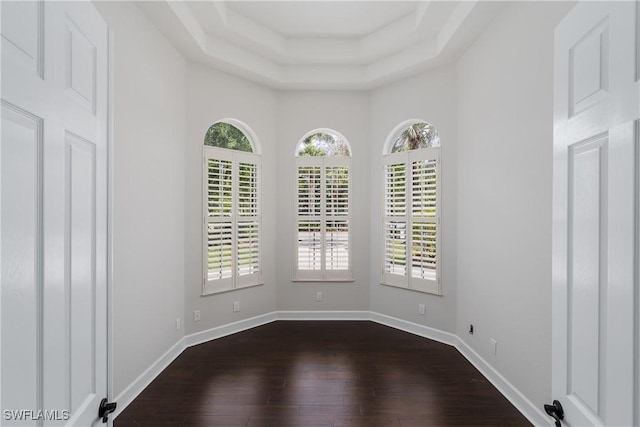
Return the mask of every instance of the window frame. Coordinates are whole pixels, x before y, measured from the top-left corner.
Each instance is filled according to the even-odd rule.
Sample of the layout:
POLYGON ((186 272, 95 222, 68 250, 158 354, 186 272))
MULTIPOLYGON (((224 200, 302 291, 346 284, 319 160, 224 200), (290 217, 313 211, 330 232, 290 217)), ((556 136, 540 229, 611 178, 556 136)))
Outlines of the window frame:
POLYGON ((317 129, 306 134, 301 138, 296 146, 294 168, 294 232, 293 239, 294 255, 293 282, 353 282, 353 245, 352 166, 352 149, 347 139, 339 133, 330 129, 317 129), (320 223, 321 236, 320 241, 320 252, 321 256, 320 269, 316 270, 299 269, 299 222, 306 220, 313 221, 317 219, 320 223), (328 244, 326 239, 327 227, 327 222, 332 221, 339 221, 346 220, 348 229, 347 242, 348 269, 336 270, 327 269, 326 256, 328 244), (299 188, 299 167, 320 167, 320 215, 300 215, 298 210, 300 197, 299 188), (348 170, 347 215, 327 215, 327 199, 326 195, 327 187, 326 170, 332 167, 344 167, 348 170), (327 133, 332 134, 342 139, 349 149, 350 156, 301 156, 297 155, 299 145, 308 137, 316 133, 327 133))
POLYGON ((440 146, 390 153, 394 140, 406 127, 420 121, 412 120, 399 125, 391 134, 386 144, 382 162, 382 247, 381 284, 406 289, 442 296, 441 275, 442 264, 441 251, 442 242, 441 235, 442 224, 441 217, 441 163, 440 146), (412 196, 414 184, 413 164, 422 161, 435 161, 435 168, 436 186, 435 190, 436 204, 436 211, 433 217, 422 215, 415 215, 412 208, 413 203, 412 196), (413 232, 415 224, 435 224, 436 229, 435 236, 436 252, 435 279, 414 277, 413 270, 413 232), (393 222, 405 223, 404 251, 405 255, 404 274, 391 273, 387 271, 387 225, 393 222), (388 215, 387 208, 387 166, 403 164, 405 172, 404 197, 404 215, 388 215))
POLYGON ((262 273, 262 178, 261 154, 209 146, 203 146, 202 204, 203 221, 202 244, 203 251, 202 256, 203 263, 202 290, 202 296, 211 295, 260 285, 264 284, 262 273), (232 168, 231 213, 228 221, 220 220, 223 216, 210 216, 208 208, 208 185, 209 163, 211 159, 231 162, 232 168), (208 236, 208 225, 213 222, 218 223, 231 223, 231 277, 209 280, 208 260, 209 255, 208 248, 209 241, 208 236), (258 231, 257 238, 257 267, 254 273, 240 275, 238 266, 239 261, 239 225, 257 222, 258 231), (238 203, 239 194, 239 169, 241 163, 255 164, 257 181, 256 188, 256 197, 257 211, 256 215, 240 215, 238 203))

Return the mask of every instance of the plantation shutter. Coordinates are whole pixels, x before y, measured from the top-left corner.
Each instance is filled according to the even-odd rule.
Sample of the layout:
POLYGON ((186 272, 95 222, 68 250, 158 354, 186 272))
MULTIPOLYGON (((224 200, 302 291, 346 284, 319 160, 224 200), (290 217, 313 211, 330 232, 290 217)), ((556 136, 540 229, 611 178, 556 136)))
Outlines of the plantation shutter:
POLYGON ((260 157, 254 154, 236 151, 235 156, 237 174, 236 178, 237 192, 236 209, 237 221, 236 225, 237 253, 237 270, 236 287, 242 287, 261 283, 260 249, 261 221, 260 190, 259 182, 260 172, 260 157))
POLYGON ((384 157, 384 189, 385 193, 384 208, 384 250, 383 283, 397 286, 408 287, 407 275, 407 246, 408 242, 407 227, 409 220, 407 206, 407 196, 408 188, 407 167, 408 153, 399 153, 384 157))
POLYGON ((439 148, 414 150, 409 153, 411 176, 410 190, 411 204, 411 270, 409 282, 409 288, 437 294, 440 292, 438 269, 439 249, 439 163, 439 148))
POLYGON ((294 275, 295 280, 339 281, 352 279, 351 267, 350 222, 350 175, 349 171, 350 157, 321 157, 303 156, 296 158, 296 252, 297 257, 294 275))
POLYGON ((206 146, 204 150, 204 196, 205 204, 204 271, 203 295, 261 283, 260 256, 261 215, 260 210, 260 157, 253 154, 215 148, 206 146))
POLYGON ((384 259, 382 282, 389 285, 405 287, 431 293, 440 294, 439 263, 439 217, 439 148, 430 148, 392 154, 384 157, 384 189, 385 193, 384 214, 384 259))
POLYGON ((322 271, 322 165, 314 165, 312 161, 311 164, 299 164, 297 170, 297 269, 317 273, 308 275, 321 280, 322 271))
POLYGON ((350 216, 350 172, 349 174, 350 157, 324 157, 323 162, 324 175, 323 179, 324 185, 325 216, 324 231, 324 259, 325 267, 324 280, 348 280, 352 278, 350 267, 350 244, 349 240, 350 216))

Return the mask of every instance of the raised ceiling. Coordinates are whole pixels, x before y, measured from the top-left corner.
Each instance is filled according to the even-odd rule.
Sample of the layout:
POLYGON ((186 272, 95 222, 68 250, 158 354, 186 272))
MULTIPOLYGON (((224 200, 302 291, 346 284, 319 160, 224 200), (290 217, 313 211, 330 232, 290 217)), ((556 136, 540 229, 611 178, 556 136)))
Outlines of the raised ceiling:
POLYGON ((280 89, 369 89, 451 61, 469 46, 503 6, 504 2, 474 1, 328 1, 324 0, 252 1, 175 1, 138 2, 139 7, 158 28, 191 60, 280 89))

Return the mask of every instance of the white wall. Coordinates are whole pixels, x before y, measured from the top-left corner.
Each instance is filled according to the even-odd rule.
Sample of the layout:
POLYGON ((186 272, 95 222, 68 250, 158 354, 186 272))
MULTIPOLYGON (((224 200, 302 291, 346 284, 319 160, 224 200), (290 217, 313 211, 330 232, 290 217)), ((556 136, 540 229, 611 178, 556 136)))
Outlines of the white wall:
POLYGON ((456 73, 454 65, 442 67, 376 90, 371 94, 371 140, 369 153, 371 206, 370 213, 371 218, 370 239, 371 310, 380 313, 449 332, 455 332, 456 292, 456 188, 457 168, 456 73), (391 131, 402 122, 410 119, 422 119, 435 126, 441 138, 441 171, 442 175, 441 194, 442 296, 438 296, 386 286, 380 284, 382 269, 383 180, 382 157, 383 147, 391 131), (426 305, 426 315, 418 315, 418 306, 421 302, 426 305))
POLYGON ((457 334, 539 407, 551 400, 551 231, 553 68, 553 28, 569 9, 569 4, 550 2, 511 4, 458 62, 458 268, 457 334), (493 355, 490 344, 491 337, 498 341, 497 355, 493 355), (474 324, 475 334, 470 336, 467 332, 470 323, 474 324))
POLYGON ((186 333, 193 333, 276 310, 276 266, 279 241, 276 237, 276 201, 278 190, 276 183, 276 158, 277 154, 276 127, 277 96, 274 91, 253 83, 192 63, 188 63, 186 80, 187 94, 187 139, 184 143, 186 159, 186 177, 184 190, 185 228, 185 303, 186 333), (262 200, 263 204, 262 231, 262 261, 264 285, 215 295, 201 296, 202 282, 202 232, 202 151, 205 132, 215 122, 227 118, 237 119, 249 126, 257 136, 262 150, 262 200), (201 321, 193 322, 193 310, 201 310, 201 321), (240 301, 240 311, 233 314, 232 307, 234 301, 240 301))
POLYGON ((294 91, 280 93, 277 123, 278 135, 277 212, 278 218, 277 225, 277 306, 279 310, 369 310, 369 270, 368 265, 369 231, 369 155, 370 143, 368 131, 369 119, 369 95, 365 92, 335 92, 294 91), (352 208, 354 221, 351 225, 353 249, 354 282, 323 283, 311 282, 292 282, 295 256, 294 247, 295 146, 306 133, 317 128, 330 128, 340 133, 348 140, 352 150, 352 208), (315 302, 316 291, 323 291, 323 302, 315 302))
POLYGON ((177 341, 184 335, 182 330, 176 331, 176 318, 182 318, 184 311, 184 158, 185 108, 184 96, 185 60, 131 2, 98 2, 97 7, 114 33, 115 43, 114 74, 114 117, 113 282, 114 397, 120 393, 177 341))

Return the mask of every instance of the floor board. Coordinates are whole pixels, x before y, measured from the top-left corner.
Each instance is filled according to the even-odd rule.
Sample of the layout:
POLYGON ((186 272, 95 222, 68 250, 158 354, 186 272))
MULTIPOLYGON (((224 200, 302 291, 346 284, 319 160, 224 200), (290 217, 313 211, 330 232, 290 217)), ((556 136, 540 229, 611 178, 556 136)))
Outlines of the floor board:
POLYGON ((187 349, 169 366, 115 419, 114 427, 147 426, 263 426, 284 427, 291 426, 364 427, 387 426, 527 426, 531 425, 455 348, 371 322, 361 321, 279 321, 187 349))

